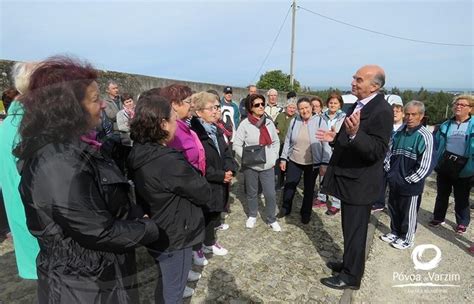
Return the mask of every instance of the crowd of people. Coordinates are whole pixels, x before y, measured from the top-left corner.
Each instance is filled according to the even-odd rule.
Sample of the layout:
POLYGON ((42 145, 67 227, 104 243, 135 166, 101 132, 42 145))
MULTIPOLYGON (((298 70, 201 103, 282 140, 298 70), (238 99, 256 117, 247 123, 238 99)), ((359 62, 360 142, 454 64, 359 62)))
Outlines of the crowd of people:
POLYGON ((215 90, 194 92, 187 85, 175 84, 142 92, 136 97, 120 90, 120 85, 111 79, 105 87, 106 98, 101 99, 97 71, 88 63, 70 57, 56 56, 40 62, 16 63, 13 72, 15 87, 5 92, 6 116, 0 127, 0 180, 9 227, 13 238, 19 275, 26 279, 38 279, 38 303, 137 303, 139 299, 135 248, 145 246, 157 267, 156 303, 178 303, 195 292, 185 284, 200 279, 201 274, 192 270, 192 264, 204 266, 209 263, 205 255, 224 256, 229 252, 218 240, 217 231, 230 228, 224 221, 226 212, 230 212, 229 196, 233 179, 240 171, 244 180, 247 217, 244 226, 251 230, 257 223, 260 196, 265 200, 265 215, 261 217, 270 230, 279 233, 283 229, 278 221, 291 213, 296 189, 303 174, 303 199, 300 211, 303 226, 311 221, 312 207, 326 206, 329 217, 341 213, 344 244, 343 261, 327 263, 337 275, 321 279, 322 284, 335 289, 358 289, 364 272, 367 228, 371 212, 385 208, 385 191, 389 189, 387 206, 391 221, 391 232, 379 237, 401 251, 413 246, 425 178, 436 169, 438 190, 431 226, 438 227, 444 224, 450 194, 454 190, 456 222, 455 233, 465 233, 470 222, 469 197, 474 171, 474 119, 471 115, 474 99, 469 95, 457 96, 452 103, 454 116, 439 126, 434 135, 422 124, 425 113, 424 103, 416 100, 390 105, 381 93, 385 80, 383 68, 373 65, 363 66, 353 75, 352 92, 359 100, 344 113, 342 95, 332 92, 325 103, 318 97, 298 99, 296 93, 289 92, 284 108, 278 104, 278 91, 270 88, 264 97, 253 84, 248 87, 248 95, 238 104, 232 99, 233 87, 224 86, 222 98, 215 90), (278 206, 277 193, 282 189, 282 204, 278 206))

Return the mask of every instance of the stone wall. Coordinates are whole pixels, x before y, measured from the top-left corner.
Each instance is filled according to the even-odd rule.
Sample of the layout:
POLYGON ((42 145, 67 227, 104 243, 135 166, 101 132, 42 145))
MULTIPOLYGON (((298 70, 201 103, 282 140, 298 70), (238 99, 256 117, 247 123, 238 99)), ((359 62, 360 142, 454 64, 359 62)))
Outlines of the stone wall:
MULTIPOLYGON (((102 92, 105 97, 105 88, 108 80, 114 80, 119 84, 121 93, 127 92, 136 97, 142 92, 149 89, 157 87, 163 87, 175 83, 177 83, 189 86, 192 90, 197 92, 202 91, 206 91, 212 89, 217 91, 222 98, 223 87, 227 84, 217 84, 203 83, 170 79, 133 74, 123 73, 112 71, 99 71, 99 78, 98 82, 102 92)), ((7 60, 0 60, 0 89, 2 93, 7 88, 13 85, 10 74, 11 74, 11 68, 15 62, 7 60)), ((247 94, 247 89, 240 87, 233 87, 233 98, 238 104, 247 94)), ((286 92, 279 92, 279 98, 278 103, 283 106, 286 102, 286 92)), ((258 90, 262 94, 266 97, 266 90, 258 90)))

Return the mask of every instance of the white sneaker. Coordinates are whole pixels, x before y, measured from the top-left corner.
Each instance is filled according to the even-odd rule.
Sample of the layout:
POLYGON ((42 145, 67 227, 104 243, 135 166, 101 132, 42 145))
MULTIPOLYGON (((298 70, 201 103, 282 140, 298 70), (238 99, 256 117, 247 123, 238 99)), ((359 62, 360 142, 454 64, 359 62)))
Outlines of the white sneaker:
POLYGON ((199 251, 193 251, 193 261, 194 265, 200 266, 204 266, 208 264, 208 261, 205 256, 202 249, 197 250, 199 251))
POLYGON ((249 217, 246 222, 246 227, 249 228, 254 228, 256 223, 257 218, 255 217, 249 217))
POLYGON ((272 230, 276 232, 280 232, 281 230, 281 228, 278 222, 276 221, 268 225, 272 228, 272 230))
POLYGON ((224 248, 217 242, 214 245, 210 246, 203 246, 203 251, 206 253, 212 253, 215 255, 223 256, 227 254, 228 252, 228 250, 224 248))
POLYGON ((202 276, 201 273, 193 271, 194 270, 190 270, 188 274, 188 276, 187 281, 189 282, 193 282, 198 281, 201 277, 202 276))
POLYGON ((392 243, 398 240, 399 239, 397 235, 391 233, 387 233, 388 234, 381 235, 380 238, 382 241, 389 243, 392 243))
POLYGON ((397 249, 404 250, 413 247, 414 243, 410 243, 407 241, 403 239, 400 238, 396 241, 391 243, 392 247, 396 248, 397 249))
POLYGON ((187 286, 186 285, 183 293, 183 298, 187 298, 192 296, 194 293, 194 289, 191 288, 187 286))
POLYGON ((225 230, 229 229, 229 225, 224 223, 215 228, 217 230, 225 230))

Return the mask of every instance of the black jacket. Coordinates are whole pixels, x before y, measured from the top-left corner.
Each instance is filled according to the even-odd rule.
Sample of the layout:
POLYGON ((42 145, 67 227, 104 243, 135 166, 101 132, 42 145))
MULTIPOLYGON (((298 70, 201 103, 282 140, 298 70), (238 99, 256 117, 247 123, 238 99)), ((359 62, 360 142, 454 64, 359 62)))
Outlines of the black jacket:
POLYGON ((191 129, 196 132, 205 150, 206 162, 206 172, 205 177, 211 186, 212 192, 211 198, 204 210, 210 212, 224 212, 229 196, 229 184, 223 182, 224 180, 225 172, 231 170, 234 174, 237 170, 237 166, 233 158, 230 150, 224 139, 222 131, 217 127, 217 139, 219 147, 219 152, 217 149, 213 140, 208 135, 206 131, 198 119, 195 116, 191 121, 191 129))
POLYGON ((211 189, 205 178, 200 175, 197 170, 188 163, 181 152, 159 144, 149 143, 143 144, 135 143, 129 156, 129 173, 135 185, 137 200, 144 210, 155 222, 159 226, 160 232, 159 240, 148 247, 159 252, 177 250, 190 247, 203 241, 204 235, 204 219, 201 207, 206 205, 211 196, 211 189))
MULTIPOLYGON (((349 204, 360 205, 366 205, 371 204, 377 199, 381 192, 383 176, 383 161, 388 149, 388 145, 393 126, 393 111, 385 99, 383 94, 377 94, 369 103, 362 108, 360 115, 360 126, 355 138, 350 140, 343 124, 335 140, 335 145, 328 169, 324 177, 322 188, 323 193, 332 195, 349 204)), ((356 102, 353 107, 349 110, 347 116, 351 115, 357 104, 356 102)))
POLYGON ((29 231, 38 239, 40 250, 37 260, 38 284, 38 303, 137 303, 138 299, 134 248, 141 244, 147 244, 158 239, 158 228, 153 221, 146 219, 133 219, 130 215, 131 204, 128 196, 129 184, 112 161, 103 157, 83 143, 78 142, 67 144, 47 144, 35 151, 30 158, 26 159, 21 169, 20 193, 24 204, 29 231))

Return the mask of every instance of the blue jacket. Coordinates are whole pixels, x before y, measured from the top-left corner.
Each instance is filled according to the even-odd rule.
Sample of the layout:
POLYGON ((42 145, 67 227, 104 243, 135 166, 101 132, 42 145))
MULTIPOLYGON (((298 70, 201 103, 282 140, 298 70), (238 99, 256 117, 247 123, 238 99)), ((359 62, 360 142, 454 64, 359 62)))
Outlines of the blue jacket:
MULTIPOLYGON (((332 154, 332 150, 327 142, 322 142, 316 139, 315 134, 318 129, 328 130, 327 122, 320 116, 314 115, 308 120, 308 129, 310 137, 311 148, 313 161, 313 165, 318 166, 322 164, 328 165, 332 154)), ((288 160, 292 154, 300 129, 303 122, 300 115, 296 115, 291 121, 286 136, 281 156, 281 159, 288 161, 288 160)))
POLYGON ((406 125, 397 130, 393 136, 390 150, 387 154, 385 161, 384 168, 387 173, 387 180, 391 189, 396 188, 401 195, 410 196, 420 195, 423 191, 425 178, 432 172, 435 163, 435 152, 434 148, 433 137, 427 128, 421 125, 413 130, 408 131, 406 125))
MULTIPOLYGON (((464 178, 470 177, 474 175, 474 117, 470 116, 469 123, 465 140, 466 140, 466 148, 465 152, 463 156, 468 157, 468 161, 462 171, 460 172, 459 177, 464 178)), ((435 139, 438 145, 437 154, 436 153, 438 162, 446 149, 446 145, 447 135, 452 122, 454 121, 454 118, 451 118, 440 125, 438 131, 435 135, 435 139)))

